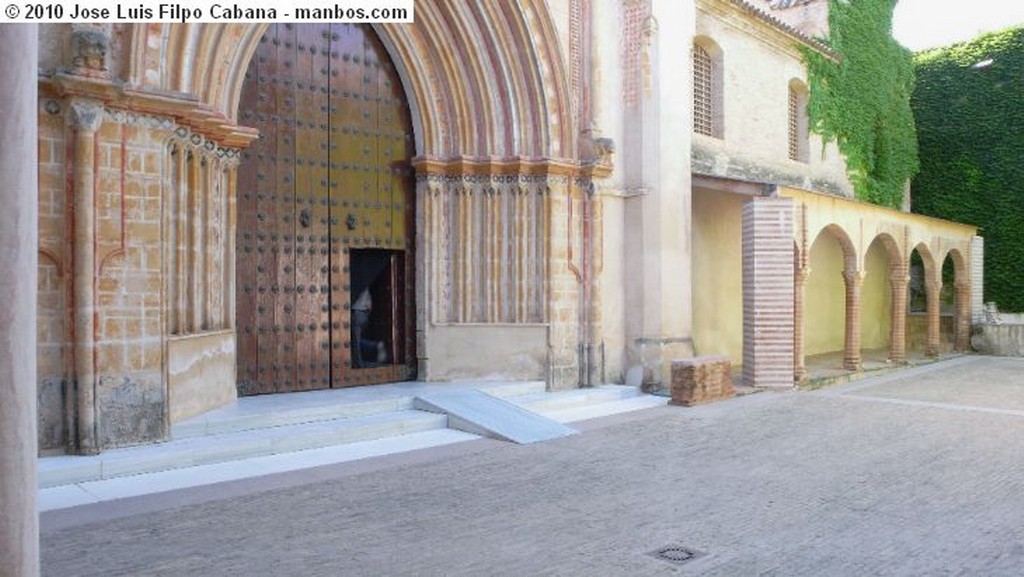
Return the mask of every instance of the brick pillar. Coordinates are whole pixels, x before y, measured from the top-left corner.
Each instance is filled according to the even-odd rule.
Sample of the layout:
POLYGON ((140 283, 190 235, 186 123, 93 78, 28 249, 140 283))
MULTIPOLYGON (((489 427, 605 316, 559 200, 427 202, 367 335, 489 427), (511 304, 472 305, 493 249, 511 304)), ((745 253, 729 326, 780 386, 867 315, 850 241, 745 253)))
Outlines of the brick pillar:
POLYGON ((861 287, 863 283, 864 275, 862 271, 844 271, 846 309, 844 351, 844 369, 854 371, 862 371, 861 342, 861 287))
POLYGON ((970 350, 971 321, 971 287, 969 281, 957 279, 954 286, 955 292, 955 350, 959 352, 966 352, 970 350))
POLYGON ((743 381, 745 385, 763 387, 792 387, 794 378, 794 310, 793 203, 791 199, 756 197, 743 206, 743 237, 742 241, 743 267, 744 352, 743 381))
POLYGON ((908 305, 907 303, 909 278, 906 264, 901 264, 893 268, 890 280, 892 296, 892 313, 890 339, 890 351, 889 360, 893 363, 906 363, 906 325, 908 305))
POLYGON ((69 121, 75 130, 74 145, 74 251, 74 360, 76 385, 77 449, 81 454, 94 454, 99 452, 96 423, 95 324, 95 274, 96 270, 95 251, 95 137, 103 116, 103 106, 97 102, 89 100, 74 100, 69 108, 69 121))
POLYGON ((926 295, 927 305, 927 341, 925 353, 927 357, 938 357, 940 353, 940 297, 942 282, 933 279, 926 281, 927 289, 926 295))
POLYGON ((38 29, 36 24, 3 24, 0 36, 0 138, 0 173, 4 181, 0 189, 0 263, 0 292, 5 298, 0 310, 0 574, 12 577, 39 576, 39 530, 37 508, 37 318, 38 230, 37 101, 38 29))
POLYGON ((977 324, 984 322, 984 296, 983 292, 984 270, 984 238, 976 236, 971 239, 970 252, 971 315, 972 323, 977 324))
POLYGON ((794 329, 793 333, 794 361, 794 382, 798 384, 802 382, 807 378, 808 374, 805 364, 805 355, 804 348, 805 344, 804 315, 806 281, 810 273, 809 267, 795 267, 794 274, 794 329))

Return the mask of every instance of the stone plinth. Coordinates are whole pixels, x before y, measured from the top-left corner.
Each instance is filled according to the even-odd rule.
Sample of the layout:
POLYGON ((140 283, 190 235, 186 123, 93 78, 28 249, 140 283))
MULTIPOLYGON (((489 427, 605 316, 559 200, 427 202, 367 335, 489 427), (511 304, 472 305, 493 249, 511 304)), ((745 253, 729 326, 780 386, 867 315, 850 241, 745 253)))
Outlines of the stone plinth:
POLYGON ((690 406, 733 397, 735 393, 731 379, 731 362, 727 356, 706 356, 674 361, 671 370, 671 397, 670 404, 686 406, 690 406))

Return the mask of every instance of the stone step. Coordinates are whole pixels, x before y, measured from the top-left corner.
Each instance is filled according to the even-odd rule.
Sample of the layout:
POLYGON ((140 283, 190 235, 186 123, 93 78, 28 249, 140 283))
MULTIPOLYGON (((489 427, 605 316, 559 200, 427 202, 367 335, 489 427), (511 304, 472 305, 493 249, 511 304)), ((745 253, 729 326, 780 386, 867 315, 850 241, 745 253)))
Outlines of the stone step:
POLYGON ((39 489, 39 511, 49 511, 207 485, 348 462, 420 449, 443 446, 478 439, 479 436, 450 429, 436 429, 397 436, 292 452, 154 472, 64 485, 39 489))
MULTIPOLYGON (((175 424, 171 429, 171 438, 175 440, 218 434, 356 417, 413 409, 413 400, 417 394, 442 387, 465 388, 469 384, 430 384, 410 382, 383 386, 301 392, 284 395, 268 395, 243 398, 229 405, 175 424)), ((476 383, 470 386, 497 397, 506 398, 515 396, 543 393, 546 385, 542 380, 519 382, 498 382, 476 383)))
POLYGON ((285 453, 395 436, 424 431, 447 428, 447 416, 415 410, 401 410, 347 418, 229 432, 174 440, 160 444, 109 450, 95 456, 72 456, 48 457, 39 461, 39 487, 49 487, 210 464, 285 453))
POLYGON ((669 398, 650 395, 639 395, 618 400, 595 403, 560 409, 539 411, 546 416, 558 422, 569 423, 645 409, 666 406, 669 398))
POLYGON ((605 385, 589 388, 543 393, 534 393, 512 397, 507 400, 522 407, 541 413, 632 398, 641 396, 641 392, 635 387, 620 385, 605 385))

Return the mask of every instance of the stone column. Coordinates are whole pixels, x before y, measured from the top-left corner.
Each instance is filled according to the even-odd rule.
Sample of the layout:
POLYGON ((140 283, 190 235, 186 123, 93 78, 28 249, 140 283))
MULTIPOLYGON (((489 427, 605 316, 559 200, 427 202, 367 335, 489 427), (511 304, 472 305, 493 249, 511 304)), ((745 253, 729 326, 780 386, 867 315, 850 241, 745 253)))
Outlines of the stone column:
POLYGON ((77 410, 77 449, 82 455, 99 453, 96 425, 95 389, 96 385, 95 364, 95 207, 95 180, 94 173, 96 132, 102 122, 103 108, 101 104, 88 100, 74 100, 69 108, 69 121, 75 130, 73 163, 74 173, 74 231, 73 248, 74 262, 73 291, 75 336, 74 341, 74 360, 77 397, 74 402, 77 410))
POLYGON ((968 352, 970 348, 971 322, 971 287, 969 281, 957 279, 954 286, 955 292, 955 350, 959 352, 968 352))
POLYGON ((629 88, 624 116, 623 177, 628 199, 625 208, 626 254, 631 256, 625 265, 626 333, 630 370, 642 366, 646 390, 667 394, 671 381, 671 361, 693 356, 692 327, 691 232, 691 177, 690 156, 692 132, 691 60, 688 56, 689 39, 693 37, 696 10, 694 0, 650 0, 630 3, 648 11, 641 20, 630 25, 626 43, 637 49, 635 67, 624 71, 629 88))
POLYGON ((847 370, 858 371, 862 370, 861 343, 861 287, 863 283, 864 275, 862 271, 855 270, 851 271, 844 271, 846 310, 844 352, 843 368, 847 370))
POLYGON ((908 307, 907 303, 909 278, 906 265, 901 264, 893 269, 890 280, 892 297, 892 313, 890 337, 890 362, 902 364, 906 362, 906 323, 908 307))
POLYGON ((807 279, 811 271, 809 267, 804 266, 795 268, 794 273, 794 325, 793 329, 794 379, 794 383, 798 384, 806 380, 808 373, 805 363, 805 328, 804 324, 805 292, 807 279))
POLYGON ((0 309, 0 473, 0 574, 13 577, 39 576, 39 532, 37 508, 37 375, 36 371, 38 242, 37 103, 38 27, 33 24, 3 24, 0 36, 0 120, 0 173, 4 181, 0 189, 0 263, 0 293, 7 297, 0 309))
POLYGON ((940 353, 940 296, 942 285, 941 281, 937 280, 926 280, 927 292, 926 291, 927 310, 927 340, 925 354, 929 357, 938 357, 940 353))

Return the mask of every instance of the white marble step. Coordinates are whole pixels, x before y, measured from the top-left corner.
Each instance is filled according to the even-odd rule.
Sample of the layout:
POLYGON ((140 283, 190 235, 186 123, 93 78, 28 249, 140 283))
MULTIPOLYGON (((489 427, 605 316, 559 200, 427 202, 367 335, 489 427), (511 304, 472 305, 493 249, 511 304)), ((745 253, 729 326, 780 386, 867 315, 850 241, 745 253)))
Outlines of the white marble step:
POLYGON ((422 393, 443 390, 480 390, 497 397, 506 398, 515 396, 543 393, 546 385, 541 381, 518 382, 434 383, 409 382, 367 387, 300 392, 283 395, 267 395, 242 398, 226 406, 172 425, 171 438, 176 440, 224 433, 356 417, 412 409, 415 396, 422 393))
POLYGON ((620 385, 603 385, 598 387, 543 393, 535 393, 510 397, 509 401, 527 409, 542 413, 559 410, 638 397, 643 394, 635 387, 620 385))
POLYGON ((480 438, 475 435, 449 429, 438 429, 428 431, 288 453, 278 454, 114 478, 89 481, 40 489, 38 501, 40 511, 49 511, 169 491, 257 477, 272 474, 293 471, 462 442, 480 438))
POLYGON ((333 420, 240 431, 174 440, 160 444, 109 450, 95 456, 65 456, 44 458, 39 460, 39 487, 49 487, 147 473, 298 451, 395 436, 424 431, 447 428, 447 416, 415 410, 404 410, 333 420))
POLYGON ((666 406, 669 398, 650 395, 640 395, 623 399, 554 410, 542 410, 538 412, 556 421, 564 423, 570 423, 644 409, 666 406))

